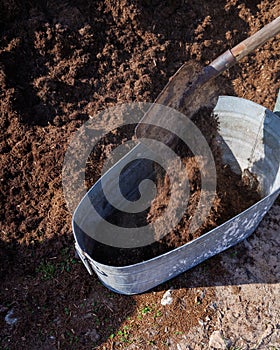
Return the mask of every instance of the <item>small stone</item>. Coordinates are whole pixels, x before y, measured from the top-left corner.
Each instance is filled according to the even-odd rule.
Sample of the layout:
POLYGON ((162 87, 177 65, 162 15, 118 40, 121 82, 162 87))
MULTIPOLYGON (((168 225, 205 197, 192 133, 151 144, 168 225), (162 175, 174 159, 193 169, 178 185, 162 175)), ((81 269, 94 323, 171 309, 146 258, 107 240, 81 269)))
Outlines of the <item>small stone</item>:
POLYGON ((163 296, 161 300, 161 305, 168 305, 172 304, 173 300, 172 296, 171 295, 172 290, 170 289, 166 291, 163 296))
POLYGON ((205 323, 204 322, 204 321, 200 319, 199 318, 198 323, 203 327, 205 323))
POLYGON ((213 310, 216 311, 217 309, 217 304, 214 302, 212 302, 209 307, 213 310))
POLYGON ((5 322, 10 325, 14 325, 17 321, 18 319, 16 317, 12 317, 14 313, 14 309, 11 309, 7 314, 5 317, 5 322))
POLYGON ((184 343, 186 342, 184 341, 179 342, 181 343, 177 343, 177 350, 190 350, 190 347, 184 343))
POLYGON ((90 337, 90 339, 94 342, 98 341, 100 337, 101 336, 97 333, 96 329, 91 330, 87 331, 87 333, 85 335, 89 337, 90 337))
POLYGON ((203 300, 205 297, 205 291, 201 291, 200 295, 200 299, 203 300))
POLYGON ((214 331, 211 335, 209 341, 209 347, 212 348, 210 347, 217 349, 222 349, 226 350, 227 348, 227 344, 223 337, 221 332, 219 331, 214 331))

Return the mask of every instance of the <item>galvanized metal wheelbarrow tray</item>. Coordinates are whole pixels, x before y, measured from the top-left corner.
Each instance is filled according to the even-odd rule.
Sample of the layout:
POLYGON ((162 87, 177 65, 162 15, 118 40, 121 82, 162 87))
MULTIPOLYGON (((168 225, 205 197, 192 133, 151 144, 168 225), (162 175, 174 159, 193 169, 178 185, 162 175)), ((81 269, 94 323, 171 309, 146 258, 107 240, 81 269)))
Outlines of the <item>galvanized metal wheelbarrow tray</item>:
MULTIPOLYGON (((101 179, 92 187, 76 209, 72 222, 77 252, 91 275, 94 271, 103 284, 111 290, 120 293, 130 295, 144 292, 176 276, 209 258, 235 245, 252 234, 272 205, 280 192, 280 120, 278 116, 264 107, 250 101, 235 97, 221 96, 213 111, 218 117, 220 125, 219 135, 224 160, 234 171, 239 172, 248 169, 256 176, 259 183, 262 199, 248 209, 200 237, 178 248, 149 260, 132 265, 120 267, 101 264, 94 259, 95 240, 84 233, 77 224, 81 219, 85 221, 90 220, 92 227, 92 237, 94 237, 94 232, 98 227, 98 215, 95 219, 87 205, 87 199, 102 211, 104 203, 100 202, 101 194, 101 179)), ((116 179, 116 174, 127 162, 127 157, 133 159, 135 153, 149 151, 144 144, 139 144, 105 174, 103 176, 103 185, 107 183, 114 186, 116 179)), ((124 174, 127 184, 131 183, 131 191, 134 190, 135 183, 134 172, 128 169, 124 174)), ((148 173, 152 169, 145 169, 144 165, 141 170, 148 173)), ((132 166, 141 167, 141 161, 132 166)))
MULTIPOLYGON (((140 143, 106 173, 102 177, 90 190, 84 197, 74 212, 72 223, 78 253, 90 273, 95 272, 104 285, 114 291, 125 294, 134 294, 143 292, 193 267, 208 258, 236 244, 251 234, 274 202, 280 190, 279 168, 280 160, 279 144, 280 124, 278 117, 271 112, 260 106, 248 101, 231 97, 221 97, 214 111, 218 116, 220 124, 220 139, 225 162, 231 166, 234 171, 241 172, 248 168, 257 178, 263 199, 242 213, 200 237, 178 248, 149 260, 133 265, 121 267, 102 264, 95 260, 98 238, 103 233, 99 231, 100 217, 91 210, 92 205, 105 217, 110 215, 111 206, 105 202, 102 190, 102 185, 113 190, 118 184, 120 170, 131 160, 137 159, 137 154, 141 153, 148 158, 151 151, 144 143, 140 143), (86 227, 87 235, 80 226, 86 227)), ((181 111, 190 117, 205 102, 210 102, 213 90, 211 86, 211 80, 271 38, 280 32, 280 16, 259 31, 219 57, 197 74, 196 69, 191 69, 185 64, 178 70, 160 94, 155 102, 181 111), (205 95, 206 99, 202 104, 200 97, 205 95)), ((139 160, 123 170, 127 198, 132 197, 138 182, 138 174, 149 177, 153 169, 143 161, 139 160)), ((158 114, 147 112, 136 130, 136 136, 141 137, 151 136, 159 131, 155 127, 158 114)), ((184 129, 185 121, 183 117, 178 123, 177 119, 167 120, 179 129, 184 129)), ((170 146, 175 139, 163 133, 160 141, 170 146)))

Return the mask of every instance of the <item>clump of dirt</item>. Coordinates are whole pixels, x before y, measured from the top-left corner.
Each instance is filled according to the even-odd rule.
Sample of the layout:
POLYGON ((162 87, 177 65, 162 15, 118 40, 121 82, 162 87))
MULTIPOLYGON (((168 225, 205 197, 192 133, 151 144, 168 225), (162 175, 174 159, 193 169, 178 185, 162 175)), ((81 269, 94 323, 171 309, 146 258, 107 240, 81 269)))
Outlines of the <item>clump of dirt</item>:
MULTIPOLYGON (((197 238, 243 211, 261 199, 256 180, 253 187, 249 177, 255 177, 247 170, 243 175, 234 173, 229 166, 223 162, 221 151, 218 142, 218 121, 209 108, 203 107, 193 117, 193 121, 203 134, 212 152, 215 162, 217 181, 216 191, 209 214, 206 216, 198 205, 202 197, 206 200, 211 197, 212 193, 202 190, 201 171, 210 175, 206 161, 201 168, 201 161, 198 165, 197 158, 179 138, 175 150, 182 160, 189 182, 189 200, 183 216, 179 223, 166 236, 162 233, 167 223, 163 223, 159 229, 154 232, 154 238, 156 242, 144 247, 134 248, 118 248, 107 246, 98 242, 94 246, 93 258, 102 263, 117 266, 123 266, 133 264, 150 259, 167 252, 197 238), (199 220, 204 214, 206 218, 201 224, 192 226, 194 220, 199 220), (196 226, 195 230, 191 229, 196 226)), ((168 205, 171 195, 169 176, 156 162, 154 168, 156 174, 155 179, 157 187, 157 196, 152 202, 149 210, 145 211, 141 219, 137 221, 136 227, 155 222, 164 212, 168 205)), ((116 226, 131 227, 131 221, 135 219, 132 215, 123 217, 120 212, 113 212, 110 216, 110 223, 112 220, 116 226)), ((174 202, 180 205, 179 191, 175 189, 175 195, 179 199, 174 202)), ((177 207, 170 208, 176 216, 177 207)), ((99 160, 95 158, 95 164, 99 160)))

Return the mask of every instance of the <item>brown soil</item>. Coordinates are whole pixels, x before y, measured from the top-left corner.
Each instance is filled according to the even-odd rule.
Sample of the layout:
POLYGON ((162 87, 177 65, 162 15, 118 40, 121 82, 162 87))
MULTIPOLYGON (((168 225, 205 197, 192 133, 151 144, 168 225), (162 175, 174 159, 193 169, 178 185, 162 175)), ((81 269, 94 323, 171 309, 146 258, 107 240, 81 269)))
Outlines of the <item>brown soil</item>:
MULTIPOLYGON (((204 65, 279 15, 280 7, 278 0, 252 1, 248 0, 188 1, 94 1, 43 1, 3 0, 0 4, 0 28, 1 32, 0 55, 1 166, 0 259, 1 288, 0 293, 0 348, 7 349, 90 349, 152 348, 161 349, 185 333, 207 314, 213 320, 216 316, 212 306, 214 291, 211 286, 227 280, 218 256, 173 280, 175 303, 166 309, 159 302, 163 292, 171 284, 165 284, 144 295, 129 297, 113 294, 100 284, 95 276, 89 276, 81 263, 75 258, 71 228, 71 216, 64 201, 61 183, 61 170, 65 152, 71 136, 88 118, 103 109, 119 103, 138 101, 152 102, 167 82, 169 77, 185 62, 192 60, 204 65), (208 285, 203 299, 196 287, 208 285), (17 319, 14 324, 8 324, 8 314, 17 319)), ((246 98, 272 109, 280 86, 279 75, 279 40, 273 39, 216 80, 219 94, 228 94, 246 98)), ((109 151, 110 145, 104 145, 104 152, 109 151)))
MULTIPOLYGON (((218 121, 208 108, 201 108, 193 117, 193 121, 198 127, 204 136, 212 152, 214 158, 217 177, 217 184, 216 193, 211 210, 209 214, 201 226, 195 232, 189 232, 189 227, 193 217, 195 217, 198 203, 201 197, 201 172, 205 172, 207 177, 207 163, 200 169, 197 163, 195 156, 190 155, 190 150, 181 143, 178 144, 178 153, 182 159, 188 176, 190 191, 188 205, 184 216, 176 228, 160 241, 165 247, 164 252, 166 248, 173 249, 197 238, 243 211, 261 199, 261 196, 257 190, 258 186, 257 180, 253 188, 248 180, 248 176, 234 173, 229 166, 223 163, 222 159, 221 150, 217 142, 218 126, 218 121)), ((149 213, 149 222, 153 222, 162 212, 167 207, 170 195, 170 188, 168 178, 168 174, 158 177, 159 189, 159 194, 152 203, 149 213)), ((204 195, 206 199, 209 194, 207 192, 204 195)))

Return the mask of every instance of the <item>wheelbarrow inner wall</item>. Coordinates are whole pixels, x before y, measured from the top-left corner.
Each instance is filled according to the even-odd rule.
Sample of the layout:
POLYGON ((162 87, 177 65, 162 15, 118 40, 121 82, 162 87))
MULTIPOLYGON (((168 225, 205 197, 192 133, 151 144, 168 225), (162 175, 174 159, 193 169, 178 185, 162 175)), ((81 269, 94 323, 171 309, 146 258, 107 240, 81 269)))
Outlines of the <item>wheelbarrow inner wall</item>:
MULTIPOLYGON (((218 139, 220 143, 224 160, 237 173, 242 173, 246 168, 257 177, 262 200, 228 221, 198 238, 180 247, 152 259, 132 265, 121 267, 112 266, 100 263, 95 260, 96 253, 95 249, 98 238, 103 233, 98 231, 101 217, 105 218, 111 215, 114 209, 105 199, 100 180, 92 187, 76 209, 72 221, 77 250, 89 272, 95 272, 104 285, 114 291, 124 294, 134 294, 143 292, 187 270, 216 254, 236 244, 251 234, 256 228, 279 194, 280 184, 279 166, 280 162, 280 119, 273 113, 261 106, 250 101, 235 97, 221 96, 213 112, 218 116, 220 127, 218 139), (98 214, 92 210, 92 206, 88 203, 93 204, 98 214), (90 236, 84 232, 90 232, 90 236)), ((113 196, 120 181, 126 183, 123 187, 123 195, 132 200, 137 196, 137 189, 140 181, 144 178, 153 178, 153 168, 151 163, 144 160, 151 151, 144 144, 139 144, 103 175, 102 180, 104 186, 111 191, 113 196), (123 171, 120 180, 116 175, 118 169, 122 169, 124 165, 137 158, 136 155, 142 154, 142 158, 132 162, 130 166, 123 171)))
POLYGON ((214 110, 218 117, 220 126, 219 139, 221 145, 223 158, 225 163, 230 165, 232 170, 239 173, 248 168, 257 178, 260 184, 260 193, 264 196, 268 195, 279 188, 279 178, 280 174, 279 170, 280 158, 279 145, 280 121, 279 117, 267 109, 259 105, 244 99, 232 97, 221 96, 214 110))

